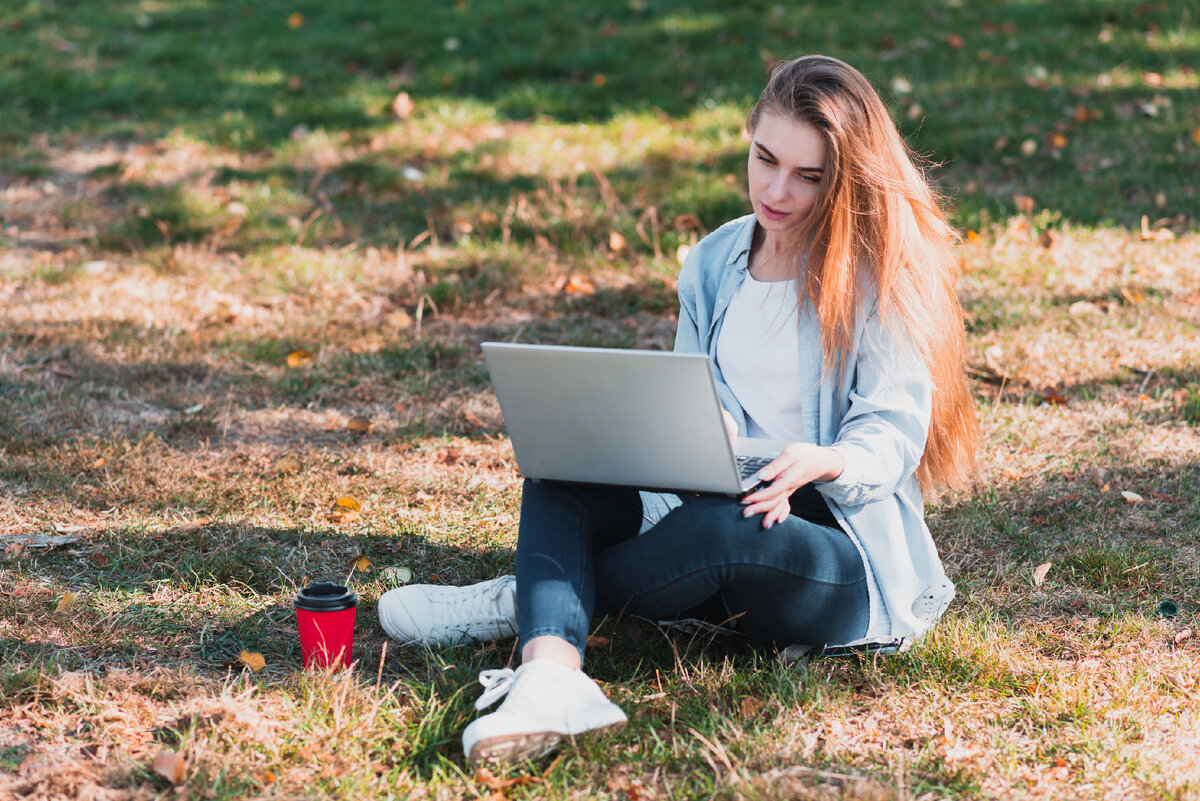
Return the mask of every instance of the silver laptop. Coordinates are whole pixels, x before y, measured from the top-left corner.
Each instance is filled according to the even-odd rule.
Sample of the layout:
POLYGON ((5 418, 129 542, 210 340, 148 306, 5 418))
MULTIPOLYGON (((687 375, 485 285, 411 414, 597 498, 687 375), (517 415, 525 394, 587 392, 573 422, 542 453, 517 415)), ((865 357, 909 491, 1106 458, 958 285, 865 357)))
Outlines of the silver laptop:
POLYGON ((551 346, 487 342, 481 345, 519 467, 526 478, 557 480, 737 496, 757 486, 756 472, 783 449, 784 441, 727 437, 709 358, 704 355, 654 351, 551 346))

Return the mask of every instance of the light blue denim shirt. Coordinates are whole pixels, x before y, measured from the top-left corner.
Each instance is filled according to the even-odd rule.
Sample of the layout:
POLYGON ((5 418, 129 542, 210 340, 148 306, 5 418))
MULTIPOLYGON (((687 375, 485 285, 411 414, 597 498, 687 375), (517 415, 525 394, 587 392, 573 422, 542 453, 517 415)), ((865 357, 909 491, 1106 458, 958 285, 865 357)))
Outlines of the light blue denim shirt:
MULTIPOLYGON (((872 609, 885 608, 887 620, 873 612, 868 637, 860 643, 902 640, 905 645, 920 637, 935 623, 954 596, 954 586, 946 576, 925 520, 922 495, 915 473, 923 452, 931 413, 932 383, 923 360, 898 332, 880 322, 872 307, 858 317, 846 370, 830 370, 804 401, 819 413, 805 416, 805 440, 835 449, 843 458, 845 467, 839 478, 814 485, 828 499, 831 510, 858 548, 878 590, 871 588, 872 609)), ((681 307, 674 350, 710 355, 721 402, 746 433, 745 413, 716 364, 717 343, 727 305, 748 272, 748 262, 755 225, 754 214, 728 222, 691 248, 677 282, 681 307)), ((819 340, 808 357, 823 359, 819 340)))

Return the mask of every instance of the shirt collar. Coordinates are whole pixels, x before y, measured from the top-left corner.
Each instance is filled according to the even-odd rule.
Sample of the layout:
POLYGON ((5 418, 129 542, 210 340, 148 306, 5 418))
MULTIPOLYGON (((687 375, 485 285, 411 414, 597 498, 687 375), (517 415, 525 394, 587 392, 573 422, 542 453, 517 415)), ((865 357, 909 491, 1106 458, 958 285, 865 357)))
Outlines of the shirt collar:
POLYGON ((741 227, 730 253, 727 264, 741 270, 748 270, 748 258, 753 242, 753 238, 757 223, 755 215, 751 214, 746 219, 746 223, 741 227))

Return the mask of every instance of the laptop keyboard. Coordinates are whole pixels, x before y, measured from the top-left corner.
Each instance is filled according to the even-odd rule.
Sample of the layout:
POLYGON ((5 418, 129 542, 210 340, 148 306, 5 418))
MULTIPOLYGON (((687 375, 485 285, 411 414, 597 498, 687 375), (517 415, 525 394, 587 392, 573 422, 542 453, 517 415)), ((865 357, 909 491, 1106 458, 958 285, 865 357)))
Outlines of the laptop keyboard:
POLYGON ((739 470, 740 478, 744 479, 748 478, 764 467, 772 461, 774 457, 757 457, 742 455, 736 455, 735 457, 739 470))

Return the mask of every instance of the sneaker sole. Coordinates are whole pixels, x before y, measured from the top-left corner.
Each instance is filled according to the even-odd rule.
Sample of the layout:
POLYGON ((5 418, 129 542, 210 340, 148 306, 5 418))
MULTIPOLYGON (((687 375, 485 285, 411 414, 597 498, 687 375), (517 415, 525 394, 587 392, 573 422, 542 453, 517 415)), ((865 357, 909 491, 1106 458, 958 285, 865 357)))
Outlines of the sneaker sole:
POLYGON ((482 739, 473 746, 468 757, 471 766, 477 766, 485 762, 491 764, 522 761, 534 759, 552 750, 563 740, 575 741, 578 737, 606 732, 617 732, 624 728, 626 721, 619 721, 587 730, 577 735, 569 735, 551 731, 533 732, 511 735, 502 735, 482 739))

